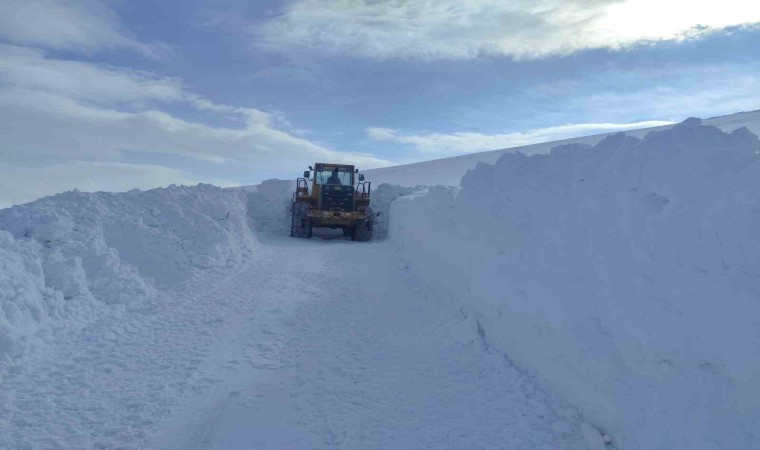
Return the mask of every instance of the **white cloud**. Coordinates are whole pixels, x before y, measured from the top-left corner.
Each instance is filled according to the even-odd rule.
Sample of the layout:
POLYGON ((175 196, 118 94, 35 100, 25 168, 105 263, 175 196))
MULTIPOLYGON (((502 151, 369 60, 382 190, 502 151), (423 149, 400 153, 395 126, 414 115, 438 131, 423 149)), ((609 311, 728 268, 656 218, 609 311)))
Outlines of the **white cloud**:
POLYGON ((760 76, 754 75, 734 78, 735 84, 717 85, 706 80, 701 85, 701 90, 695 94, 685 91, 677 92, 654 89, 645 89, 625 95, 599 93, 581 102, 582 107, 592 107, 596 105, 620 104, 626 105, 621 112, 644 113, 661 117, 672 117, 675 111, 689 111, 688 115, 707 117, 732 113, 736 112, 757 110, 760 106, 760 76))
MULTIPOLYGON (((119 165, 126 150, 174 155, 212 163, 201 177, 205 180, 221 178, 214 170, 214 163, 225 163, 250 169, 251 173, 286 173, 296 171, 318 160, 354 163, 367 168, 391 164, 370 155, 340 152, 291 134, 277 127, 283 119, 257 109, 220 105, 187 91, 179 81, 146 73, 87 63, 48 59, 41 52, 0 45, 0 161, 8 165, 33 167, 24 172, 27 178, 12 177, 15 182, 40 183, 56 165, 56 174, 74 167, 73 174, 86 162, 109 163, 109 173, 124 172, 118 179, 127 180, 139 172, 138 167, 119 165), (171 113, 172 106, 190 108, 219 122, 230 122, 237 127, 214 126, 182 119, 171 113)), ((95 169, 65 178, 67 188, 108 189, 107 177, 98 177, 95 169)), ((158 186, 168 181, 185 182, 188 176, 167 168, 161 171, 151 166, 144 174, 158 186)), ((35 194, 39 187, 17 186, 16 190, 35 194)), ((136 177, 135 181, 143 187, 148 185, 144 178, 136 177)), ((55 190, 64 185, 50 183, 55 190)), ((30 196, 25 194, 17 198, 26 200, 30 196)))
POLYGON ((646 121, 626 124, 600 123, 574 124, 536 129, 524 132, 501 134, 490 134, 459 132, 448 134, 433 133, 427 134, 402 134, 395 130, 386 128, 370 128, 366 131, 371 139, 409 145, 428 157, 441 157, 469 153, 509 148, 570 138, 610 132, 667 125, 673 122, 659 121, 646 121))
POLYGON ((88 52, 121 48, 131 49, 148 54, 152 53, 150 48, 133 38, 121 23, 118 18, 101 0, 0 0, 0 37, 11 43, 50 49, 68 49, 88 52))
POLYGON ((154 101, 166 102, 192 100, 194 97, 185 92, 179 80, 148 73, 99 64, 45 58, 43 51, 20 47, 0 44, 0 80, 9 87, 31 91, 41 94, 55 95, 95 104, 134 103, 154 101))
POLYGON ((354 161, 366 168, 388 163, 368 155, 338 152, 273 127, 266 113, 256 110, 245 110, 241 118, 245 123, 242 129, 218 127, 183 120, 163 111, 153 109, 136 112, 123 112, 79 103, 69 98, 33 92, 0 90, 0 145, 8 155, 13 153, 19 158, 73 157, 84 158, 118 158, 121 151, 130 150, 180 155, 211 162, 236 162, 261 169, 275 170, 320 159, 339 161, 354 161))
POLYGON ((584 49, 607 48, 616 49, 644 41, 682 39, 729 26, 760 22, 760 3, 743 0, 727 0, 720 2, 702 2, 690 0, 499 0, 445 0, 431 1, 409 0, 298 0, 288 6, 282 14, 262 24, 251 25, 255 45, 274 51, 300 51, 379 58, 464 59, 485 55, 505 55, 518 58, 533 58, 551 55, 563 55, 584 49))
MULTIPOLYGON (((636 117, 653 117, 677 121, 692 116, 704 118, 760 108, 760 62, 745 62, 740 64, 722 64, 705 66, 701 64, 664 64, 654 68, 649 67, 622 71, 597 71, 589 72, 591 79, 585 80, 579 79, 575 90, 585 92, 585 95, 568 95, 564 93, 532 92, 537 98, 548 96, 553 99, 557 95, 564 95, 562 103, 563 113, 568 113, 604 115, 605 119, 613 121, 636 117), (583 82, 595 86, 599 79, 626 89, 603 89, 583 88, 583 82)), ((530 96, 525 102, 534 101, 530 96)))

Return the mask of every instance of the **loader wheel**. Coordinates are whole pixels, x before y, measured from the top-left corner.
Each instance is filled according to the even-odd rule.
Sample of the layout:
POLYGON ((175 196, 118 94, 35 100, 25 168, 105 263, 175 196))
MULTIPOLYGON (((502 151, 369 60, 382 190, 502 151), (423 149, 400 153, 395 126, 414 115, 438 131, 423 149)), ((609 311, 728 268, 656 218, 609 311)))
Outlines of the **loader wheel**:
POLYGON ((364 221, 360 222, 354 227, 352 236, 352 240, 357 241, 369 241, 372 236, 374 221, 374 214, 372 208, 368 207, 365 211, 365 217, 364 221))
POLYGON ((310 238, 312 235, 312 226, 310 218, 308 216, 309 207, 308 203, 298 202, 293 204, 292 211, 292 219, 290 236, 298 238, 310 238))

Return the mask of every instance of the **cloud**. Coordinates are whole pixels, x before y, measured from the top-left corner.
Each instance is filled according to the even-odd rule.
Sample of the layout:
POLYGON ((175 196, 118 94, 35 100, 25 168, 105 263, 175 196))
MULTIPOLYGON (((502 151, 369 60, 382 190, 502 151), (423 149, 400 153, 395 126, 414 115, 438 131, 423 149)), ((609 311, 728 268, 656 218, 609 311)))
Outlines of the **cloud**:
POLYGON ((166 77, 160 77, 151 73, 125 69, 107 65, 45 58, 43 51, 20 47, 0 44, 0 79, 8 86, 44 94, 57 95, 94 104, 121 104, 154 101, 160 102, 187 101, 195 100, 194 96, 187 94, 179 80, 166 77))
POLYGON ((8 157, 27 158, 31 154, 41 157, 118 158, 121 151, 129 150, 180 155, 214 163, 233 162, 263 169, 282 169, 294 163, 301 164, 319 159, 342 161, 354 161, 366 167, 382 165, 388 162, 369 155, 339 152, 277 129, 272 126, 266 113, 255 110, 247 110, 243 113, 244 128, 227 128, 183 120, 163 111, 153 109, 136 112, 125 112, 78 103, 69 98, 32 92, 0 90, 0 144, 8 157))
MULTIPOLYGON (((365 154, 340 152, 292 134, 278 127, 285 119, 278 113, 273 115, 257 109, 218 104, 189 92, 179 80, 148 73, 83 62, 65 61, 48 58, 41 52, 18 47, 0 46, 0 147, 5 164, 30 167, 25 174, 38 173, 27 180, 45 180, 51 167, 80 169, 86 163, 109 164, 109 173, 122 171, 124 181, 137 173, 135 167, 120 165, 126 151, 172 155, 207 162, 202 174, 194 174, 194 179, 209 181, 219 178, 217 166, 223 163, 249 169, 253 180, 256 173, 289 173, 320 160, 354 163, 367 168, 386 165, 390 162, 365 154), (193 117, 206 117, 210 123, 229 123, 224 126, 186 120, 171 112, 184 108, 194 111, 193 117)), ((175 182, 185 182, 189 176, 168 169, 161 171, 152 166, 145 173, 147 177, 155 177, 155 186, 173 178, 175 182)), ((101 190, 108 187, 107 178, 94 176, 94 168, 78 177, 63 179, 78 183, 65 186, 82 188, 91 179, 101 190)), ((27 192, 37 192, 36 188, 16 187, 27 192)), ((144 179, 137 177, 136 181, 145 186, 144 179)), ((29 195, 20 195, 19 199, 27 200, 29 195)), ((19 183, 24 178, 13 177, 19 183)), ((50 184, 57 189, 62 185, 50 184)))
POLYGON ((125 48, 148 54, 154 53, 151 48, 133 38, 110 8, 101 1, 95 0, 74 0, 70 1, 50 0, 1 0, 0 5, 0 37, 11 43, 49 49, 63 49, 90 52, 125 48))
MULTIPOLYGON (((708 117, 758 109, 760 105, 760 62, 744 62, 740 64, 703 65, 699 64, 663 64, 657 67, 647 67, 622 71, 598 71, 590 72, 591 79, 579 79, 575 91, 582 91, 583 95, 568 95, 563 97, 562 107, 565 112, 576 112, 576 116, 581 114, 598 117, 603 116, 605 120, 626 120, 632 117, 652 117, 675 121, 679 121, 689 116, 708 117), (600 80, 615 88, 598 89, 600 80)), ((530 103, 543 98, 553 102, 556 98, 550 87, 548 92, 531 91, 524 101, 530 103)))
POLYGON ((386 128, 367 128, 367 134, 372 140, 390 142, 409 145, 427 157, 441 157, 492 150, 502 149, 589 135, 618 131, 667 125, 673 123, 664 121, 646 121, 626 124, 600 123, 574 124, 536 129, 524 132, 501 134, 487 134, 460 132, 448 134, 433 133, 427 134, 402 134, 395 130, 386 128))
POLYGON ((467 59, 485 55, 502 55, 518 58, 537 58, 552 55, 566 55, 580 50, 605 48, 618 49, 638 43, 665 40, 682 40, 726 27, 760 22, 760 4, 739 0, 726 0, 722 2, 695 2, 691 0, 670 0, 665 2, 652 0, 448 0, 431 1, 409 0, 297 0, 285 8, 282 14, 264 22, 247 25, 256 47, 272 51, 326 54, 333 56, 351 55, 381 59, 396 58, 421 59, 467 59))

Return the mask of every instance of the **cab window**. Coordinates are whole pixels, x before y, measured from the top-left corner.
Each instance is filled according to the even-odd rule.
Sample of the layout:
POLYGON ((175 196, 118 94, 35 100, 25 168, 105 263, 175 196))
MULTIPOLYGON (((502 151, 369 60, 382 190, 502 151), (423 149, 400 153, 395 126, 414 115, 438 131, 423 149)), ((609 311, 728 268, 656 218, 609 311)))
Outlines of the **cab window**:
POLYGON ((317 166, 315 178, 317 184, 327 184, 344 185, 348 186, 352 185, 352 177, 353 173, 349 167, 344 167, 330 166, 324 165, 326 166, 317 166))

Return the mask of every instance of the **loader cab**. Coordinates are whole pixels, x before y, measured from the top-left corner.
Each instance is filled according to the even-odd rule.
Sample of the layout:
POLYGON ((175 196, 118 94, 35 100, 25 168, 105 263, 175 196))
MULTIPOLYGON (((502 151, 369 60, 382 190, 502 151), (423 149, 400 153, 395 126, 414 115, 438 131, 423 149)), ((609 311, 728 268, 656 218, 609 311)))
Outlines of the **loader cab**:
POLYGON ((354 211, 356 208, 354 182, 355 171, 354 166, 350 165, 316 163, 313 169, 314 173, 313 180, 313 192, 315 193, 317 202, 316 206, 318 210, 327 211, 354 211))
POLYGON ((314 168, 314 182, 319 185, 332 185, 353 186, 354 182, 354 177, 355 171, 354 166, 347 165, 321 164, 317 163, 314 168))

